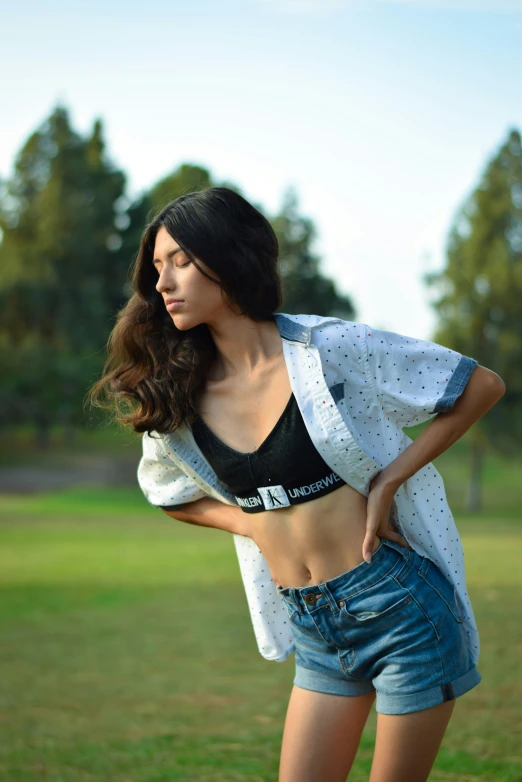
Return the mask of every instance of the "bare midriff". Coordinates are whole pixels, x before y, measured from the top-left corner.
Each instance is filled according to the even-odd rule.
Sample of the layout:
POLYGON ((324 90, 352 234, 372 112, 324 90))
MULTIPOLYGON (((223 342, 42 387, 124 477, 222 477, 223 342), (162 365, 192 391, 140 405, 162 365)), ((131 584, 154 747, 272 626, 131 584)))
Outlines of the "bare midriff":
MULTIPOLYGON (((362 547, 365 534, 367 498, 348 484, 343 484, 334 491, 306 502, 274 510, 244 514, 250 536, 258 546, 265 557, 275 584, 283 586, 308 586, 330 579, 363 562, 362 547)), ((279 333, 274 324, 273 342, 274 354, 255 375, 246 379, 210 378, 200 400, 199 411, 207 424, 228 446, 244 453, 251 452, 258 448, 271 431, 284 409, 292 392, 279 333)), ((380 537, 376 536, 373 551, 380 545, 380 537)))
MULTIPOLYGON (((362 547, 366 529, 366 497, 346 483, 328 494, 294 506, 248 515, 251 527, 251 537, 263 553, 275 584, 283 586, 308 586, 330 579, 363 562, 362 547)), ((376 535, 373 550, 377 548, 381 539, 376 535)))

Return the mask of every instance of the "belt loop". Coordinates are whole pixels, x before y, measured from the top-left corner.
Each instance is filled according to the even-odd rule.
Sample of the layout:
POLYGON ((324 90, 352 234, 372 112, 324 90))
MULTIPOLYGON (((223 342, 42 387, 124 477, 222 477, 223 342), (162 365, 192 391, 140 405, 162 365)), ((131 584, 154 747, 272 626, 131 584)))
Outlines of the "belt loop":
POLYGON ((333 613, 339 610, 337 603, 332 594, 330 590, 326 584, 321 584, 318 588, 323 595, 327 601, 333 613))
POLYGON ((292 600, 296 607, 297 612, 301 615, 303 611, 300 597, 299 590, 293 587, 290 587, 290 596, 292 600))

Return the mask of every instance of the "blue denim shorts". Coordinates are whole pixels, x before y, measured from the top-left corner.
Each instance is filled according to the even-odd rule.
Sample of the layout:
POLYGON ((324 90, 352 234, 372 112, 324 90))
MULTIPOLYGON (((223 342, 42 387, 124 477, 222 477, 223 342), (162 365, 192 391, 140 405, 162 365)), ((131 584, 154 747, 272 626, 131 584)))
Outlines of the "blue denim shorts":
POLYGON ((327 581, 304 587, 277 587, 289 614, 296 647, 294 684, 304 689, 352 697, 376 690, 376 711, 385 714, 403 714, 428 708, 458 697, 477 685, 483 678, 472 661, 461 611, 454 587, 432 560, 386 538, 382 538, 369 563, 363 561, 353 568, 327 581))

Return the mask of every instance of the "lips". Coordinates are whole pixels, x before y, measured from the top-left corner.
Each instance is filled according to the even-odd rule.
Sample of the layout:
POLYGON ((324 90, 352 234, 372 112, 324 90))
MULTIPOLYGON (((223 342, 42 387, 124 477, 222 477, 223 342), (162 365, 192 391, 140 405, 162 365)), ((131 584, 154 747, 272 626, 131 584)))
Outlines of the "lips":
POLYGON ((166 305, 167 312, 171 312, 176 310, 179 309, 184 302, 183 300, 169 300, 166 305))

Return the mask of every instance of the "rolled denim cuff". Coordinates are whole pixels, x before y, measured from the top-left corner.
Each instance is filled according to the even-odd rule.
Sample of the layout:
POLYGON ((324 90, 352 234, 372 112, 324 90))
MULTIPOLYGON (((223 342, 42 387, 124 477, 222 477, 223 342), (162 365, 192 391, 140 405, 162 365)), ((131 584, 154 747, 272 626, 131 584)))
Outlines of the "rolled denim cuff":
POLYGON ((432 413, 447 412, 452 408, 456 401, 463 391, 473 371, 478 364, 478 361, 467 356, 462 356, 449 380, 444 393, 442 397, 438 400, 432 413))

